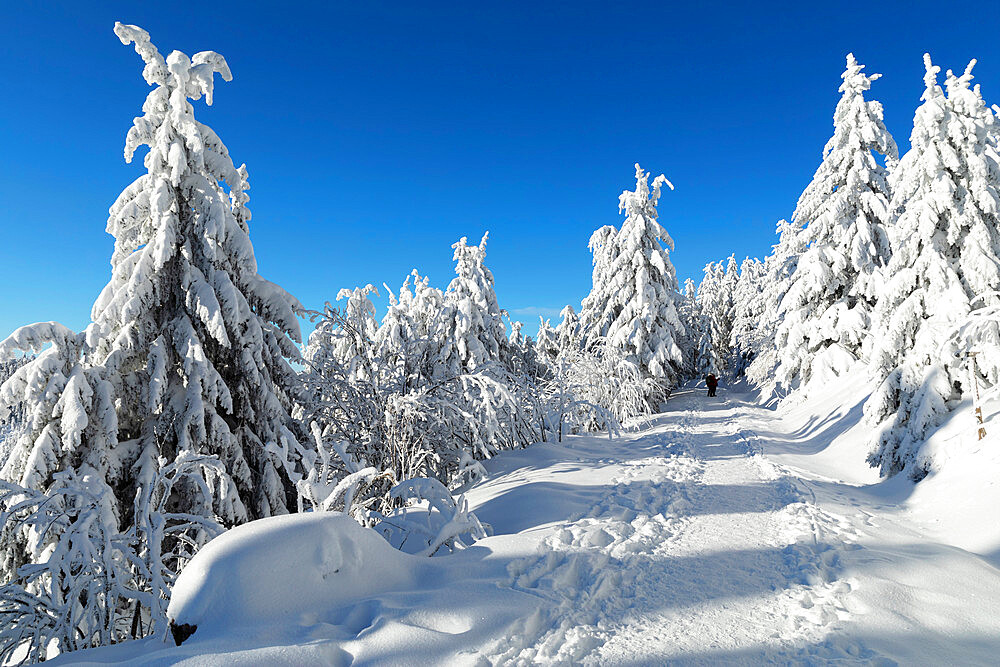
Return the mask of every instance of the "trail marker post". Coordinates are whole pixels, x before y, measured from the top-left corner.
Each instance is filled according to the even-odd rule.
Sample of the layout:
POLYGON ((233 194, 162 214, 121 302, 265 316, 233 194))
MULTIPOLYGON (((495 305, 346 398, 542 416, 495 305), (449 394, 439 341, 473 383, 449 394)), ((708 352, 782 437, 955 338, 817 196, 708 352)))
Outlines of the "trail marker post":
POLYGON ((970 351, 964 355, 968 361, 968 370, 970 382, 974 390, 974 411, 977 419, 978 427, 978 439, 982 440, 986 435, 978 384, 975 367, 975 359, 978 352, 974 351, 970 351))

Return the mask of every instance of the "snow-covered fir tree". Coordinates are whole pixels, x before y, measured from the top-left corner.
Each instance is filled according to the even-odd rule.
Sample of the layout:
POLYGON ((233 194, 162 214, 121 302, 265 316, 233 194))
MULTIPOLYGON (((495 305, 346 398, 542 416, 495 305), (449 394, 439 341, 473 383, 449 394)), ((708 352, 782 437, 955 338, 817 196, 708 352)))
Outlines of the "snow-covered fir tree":
MULTIPOLYGON (((910 149, 902 158, 893 181, 892 209, 895 214, 889 231, 894 252, 887 267, 884 291, 875 309, 875 330, 880 332, 870 362, 880 386, 865 405, 865 416, 875 430, 869 462, 888 476, 906 469, 917 479, 934 466, 932 459, 918 459, 918 451, 931 430, 942 422, 959 398, 971 391, 965 361, 941 347, 950 332, 975 309, 998 305, 1000 284, 1000 162, 997 152, 998 120, 983 101, 978 85, 971 87, 973 60, 959 77, 948 71, 943 91, 938 82, 939 69, 925 53, 925 90, 915 115, 910 149)), ((996 385, 1000 377, 1000 346, 995 338, 981 340, 972 372, 987 385, 996 385)))
POLYGON ((418 387, 427 380, 444 377, 445 370, 441 359, 445 342, 441 329, 449 318, 443 292, 429 284, 428 276, 421 277, 415 269, 404 281, 397 294, 384 284, 389 300, 389 306, 375 334, 376 357, 387 367, 399 367, 406 386, 410 388, 418 387))
POLYGON ((679 306, 678 313, 684 329, 684 338, 680 346, 684 357, 683 369, 685 375, 692 376, 697 373, 698 347, 703 333, 702 318, 697 299, 697 289, 693 280, 688 277, 685 281, 682 299, 679 306))
POLYGON ((669 250, 673 250, 673 241, 659 222, 656 208, 663 184, 673 188, 663 175, 657 176, 649 187, 649 174, 636 164, 636 190, 623 192, 619 199, 619 210, 627 216, 620 231, 606 226, 593 234, 590 245, 594 256, 593 288, 583 303, 581 317, 586 344, 593 345, 603 338, 610 345, 621 349, 636 362, 646 375, 660 382, 667 392, 675 384, 684 360, 679 344, 685 334, 677 311, 680 298, 675 270, 669 258, 669 250))
POLYGON ((0 385, 0 411, 22 404, 26 421, 2 470, 0 532, 1 606, 13 634, 3 633, 3 651, 26 640, 40 660, 52 649, 70 650, 124 639, 129 628, 117 619, 129 612, 133 637, 163 626, 170 582, 195 549, 220 531, 220 526, 296 509, 294 479, 312 465, 312 452, 301 444, 299 424, 290 414, 299 382, 287 359, 298 358, 297 300, 259 276, 248 232, 247 171, 236 167, 215 132, 195 119, 191 100, 212 101, 214 74, 231 79, 225 59, 215 52, 201 52, 191 58, 176 50, 164 59, 141 28, 116 23, 115 32, 123 44, 133 44, 145 63, 143 76, 153 88, 126 138, 125 157, 130 162, 136 150, 146 145, 145 172, 122 193, 111 208, 106 230, 115 238, 111 278, 92 308, 92 323, 80 334, 54 322, 23 326, 0 344, 0 358, 21 350, 39 354, 0 385))
POLYGON ((558 329, 552 327, 549 320, 539 317, 539 329, 535 339, 534 347, 542 359, 549 363, 553 362, 558 355, 560 350, 558 329))
POLYGON ((802 242, 808 246, 799 258, 787 292, 780 305, 784 317, 776 332, 777 355, 780 360, 777 380, 788 387, 806 385, 813 376, 823 381, 847 371, 862 357, 871 341, 871 314, 881 289, 882 271, 891 254, 886 230, 890 196, 888 170, 898 159, 896 144, 884 124, 882 107, 878 102, 865 100, 864 95, 880 74, 865 75, 852 53, 847 55, 847 65, 839 91, 843 93, 834 115, 834 134, 823 149, 823 159, 813 178, 800 197, 792 221, 803 227, 802 242))
POLYGON ((697 369, 700 376, 710 372, 718 376, 728 369, 728 362, 733 309, 732 294, 738 276, 734 256, 731 256, 727 264, 728 268, 724 268, 723 262, 710 262, 703 270, 704 275, 696 293, 701 323, 702 333, 697 344, 697 369))
POLYGON ((731 356, 733 364, 732 372, 736 376, 742 375, 760 347, 760 323, 763 313, 764 301, 762 297, 764 288, 765 266, 758 258, 745 258, 740 267, 739 278, 733 291, 733 313, 730 337, 731 356))
POLYGON ((505 349, 509 344, 495 291, 493 274, 485 265, 486 245, 488 238, 487 231, 478 246, 468 246, 466 236, 453 245, 456 276, 449 285, 444 295, 448 310, 441 334, 447 346, 444 351, 442 361, 452 376, 473 371, 491 362, 500 360, 505 349))
POLYGON ((735 254, 731 254, 726 262, 726 267, 722 282, 722 300, 718 313, 723 320, 718 327, 720 339, 717 344, 724 352, 727 370, 732 371, 731 356, 732 352, 731 343, 731 336, 735 314, 735 305, 734 298, 739 279, 739 264, 735 258, 735 254))
POLYGON ((330 349, 340 364, 347 368, 350 378, 366 372, 361 360, 371 356, 373 343, 378 327, 378 322, 375 318, 376 309, 369 297, 373 294, 378 295, 378 291, 372 284, 352 289, 341 289, 337 297, 338 301, 346 301, 343 310, 343 322, 345 326, 329 333, 336 337, 330 349))
POLYGON ((780 361, 775 344, 776 331, 782 319, 780 305, 787 291, 801 254, 805 248, 800 226, 781 219, 776 226, 776 232, 779 238, 778 243, 772 246, 772 253, 765 258, 763 270, 764 276, 760 299, 761 314, 758 326, 757 346, 753 353, 753 360, 746 370, 746 377, 766 395, 770 395, 779 389, 775 376, 780 361))
MULTIPOLYGON (((124 510, 145 493, 158 468, 184 453, 217 455, 227 474, 214 491, 213 511, 229 524, 294 509, 295 497, 288 497, 289 481, 271 449, 305 468, 309 463, 290 409, 297 378, 287 359, 298 357, 297 300, 259 275, 248 233, 247 170, 235 168, 224 145, 212 130, 195 119, 191 100, 212 99, 214 73, 231 79, 225 60, 215 52, 201 52, 192 59, 177 50, 164 59, 141 28, 116 24, 116 33, 124 44, 133 43, 146 65, 142 75, 153 88, 126 139, 125 160, 146 145, 145 171, 112 205, 106 230, 115 237, 111 279, 93 306, 91 326, 80 336, 52 323, 15 334, 6 345, 33 348, 49 340, 56 344, 4 385, 3 400, 23 399, 31 422, 4 472, 7 479, 35 489, 46 489, 56 471, 87 466, 114 488, 121 520, 130 521, 124 510)), ((185 498, 182 484, 175 502, 199 504, 199 498, 185 498)))
MULTIPOLYGON (((23 403, 17 402, 8 407, 5 414, 0 412, 0 469, 1 471, 16 440, 16 435, 24 425, 25 415, 23 403)), ((5 361, 0 361, 0 387, 19 369, 30 360, 28 356, 19 355, 5 361)))
POLYGON ((561 321, 556 327, 556 331, 559 349, 564 350, 579 349, 582 345, 582 339, 581 322, 578 315, 571 305, 566 305, 560 312, 561 321))

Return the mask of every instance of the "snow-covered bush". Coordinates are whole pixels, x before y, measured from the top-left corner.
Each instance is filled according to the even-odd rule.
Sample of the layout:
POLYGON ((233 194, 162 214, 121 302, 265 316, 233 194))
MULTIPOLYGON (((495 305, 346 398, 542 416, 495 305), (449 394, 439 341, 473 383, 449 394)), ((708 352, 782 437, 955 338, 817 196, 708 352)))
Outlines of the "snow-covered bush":
POLYGON ((471 541, 487 537, 487 531, 475 514, 469 511, 468 502, 463 494, 457 498, 452 495, 451 491, 437 480, 428 478, 416 478, 402 481, 391 489, 390 495, 399 501, 401 508, 386 516, 380 516, 379 527, 390 543, 402 550, 420 556, 434 556, 444 548, 450 553, 467 547, 462 537, 471 541))
POLYGON ((114 492, 96 472, 86 467, 54 473, 52 485, 44 492, 0 480, 0 539, 4 570, 11 574, 0 589, 0 662, 8 664, 15 659, 36 662, 64 652, 115 643, 165 629, 166 610, 172 584, 198 548, 224 531, 211 514, 213 490, 226 472, 215 457, 185 456, 160 468, 142 499, 137 500, 132 526, 122 533, 114 509, 114 492), (188 507, 179 512, 172 509, 178 488, 196 489, 202 500, 199 507, 188 507))
POLYGON ((882 107, 878 102, 864 100, 864 94, 880 74, 866 75, 853 55, 849 54, 834 118, 835 133, 824 148, 822 163, 801 196, 791 220, 802 227, 800 242, 806 246, 799 258, 779 310, 783 317, 776 331, 776 349, 779 361, 776 381, 790 388, 804 385, 815 376, 821 383, 848 371, 871 348, 871 314, 880 291, 884 267, 891 254, 886 228, 889 217, 890 188, 888 171, 875 156, 892 168, 898 157, 895 142, 884 125, 882 107))
POLYGON ((108 644, 126 635, 127 601, 138 597, 138 592, 130 588, 128 541, 118 533, 111 490, 98 475, 71 471, 55 472, 53 482, 46 493, 0 481, 0 542, 4 547, 5 568, 13 574, 0 589, 0 659, 6 664, 17 656, 26 661, 37 662, 62 652, 108 644))
MULTIPOLYGON (((893 253, 886 270, 884 290, 874 312, 875 329, 881 333, 871 356, 871 368, 880 385, 863 409, 874 434, 869 462, 887 476, 907 469, 918 479, 934 466, 934 461, 920 460, 917 453, 930 431, 941 423, 959 399, 970 391, 964 360, 943 351, 942 342, 978 308, 994 308, 1000 301, 1000 187, 1000 159, 997 152, 998 122, 982 99, 978 86, 971 87, 973 60, 959 77, 948 71, 944 91, 937 83, 938 67, 925 55, 925 90, 915 116, 910 149, 902 158, 893 179, 892 220, 890 231, 893 253)), ((1000 348, 987 337, 974 361, 974 373, 988 386, 996 385, 1000 376, 1000 348)))
MULTIPOLYGON (((311 313, 319 322, 306 347, 305 401, 301 416, 320 425, 324 442, 340 442, 349 460, 317 465, 340 467, 326 474, 337 478, 353 473, 354 464, 386 472, 393 483, 429 476, 446 485, 458 484, 477 470, 471 461, 489 457, 504 449, 523 446, 542 438, 544 430, 538 384, 546 371, 531 340, 519 334, 519 324, 511 323, 511 335, 508 339, 493 286, 494 278, 484 263, 486 235, 478 246, 468 246, 464 238, 454 245, 457 276, 443 293, 414 272, 396 294, 387 288, 390 306, 377 329, 373 326, 366 297, 371 288, 341 293, 352 296, 343 312, 328 305, 323 313, 311 313), (336 351, 349 348, 348 356, 336 351)), ((386 514, 398 499, 389 494, 390 483, 368 490, 381 498, 371 507, 386 514)))
POLYGON ((543 385, 548 427, 561 439, 564 434, 607 430, 610 436, 616 435, 621 427, 636 427, 640 419, 651 414, 648 397, 665 394, 665 390, 655 379, 643 373, 641 368, 619 348, 597 339, 585 350, 563 350, 553 365, 552 377, 543 385))
MULTIPOLYGON (((311 335, 306 357, 309 361, 305 381, 311 400, 306 417, 322 425, 324 439, 345 442, 345 453, 366 467, 392 471, 395 481, 419 477, 433 477, 448 485, 459 477, 464 457, 487 458, 501 450, 528 444, 536 438, 524 408, 515 393, 513 376, 498 363, 482 361, 475 372, 447 376, 448 365, 429 364, 422 369, 432 372, 430 377, 423 376, 420 362, 404 352, 384 358, 368 352, 363 378, 350 372, 329 355, 316 351, 332 338, 324 334, 332 329, 347 331, 352 327, 336 309, 328 308, 317 331, 324 335, 311 335)), ((397 327, 402 318, 398 311, 387 316, 383 325, 397 327)), ((402 341, 399 350, 413 349, 412 341, 402 341)), ((365 340, 369 350, 375 350, 375 341, 365 340)), ((351 335, 362 337, 356 330, 351 335)))
POLYGON ((168 610, 171 632, 177 645, 192 635, 201 640, 230 637, 249 626, 280 623, 297 624, 306 614, 322 618, 324 613, 384 592, 413 585, 427 571, 421 570, 426 561, 397 551, 374 532, 358 525, 353 519, 335 512, 309 512, 268 518, 245 524, 229 531, 200 551, 178 580, 168 610))

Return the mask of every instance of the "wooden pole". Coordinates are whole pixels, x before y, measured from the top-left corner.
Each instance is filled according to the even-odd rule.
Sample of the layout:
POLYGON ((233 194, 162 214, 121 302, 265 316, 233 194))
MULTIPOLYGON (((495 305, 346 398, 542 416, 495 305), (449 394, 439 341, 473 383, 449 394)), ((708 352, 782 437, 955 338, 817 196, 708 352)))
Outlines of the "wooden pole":
POLYGON ((969 352, 965 355, 969 360, 969 371, 970 379, 974 388, 974 410, 978 424, 978 440, 982 440, 986 435, 978 385, 978 380, 976 376, 975 359, 977 352, 969 352))

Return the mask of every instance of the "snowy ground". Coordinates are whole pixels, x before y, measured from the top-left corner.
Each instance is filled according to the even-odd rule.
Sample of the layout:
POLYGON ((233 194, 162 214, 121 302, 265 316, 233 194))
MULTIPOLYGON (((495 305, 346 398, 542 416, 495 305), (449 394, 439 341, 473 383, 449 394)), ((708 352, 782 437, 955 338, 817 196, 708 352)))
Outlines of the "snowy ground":
POLYGON ((569 663, 626 665, 747 663, 930 664, 996 664, 1000 651, 1000 480, 1000 438, 977 442, 958 418, 935 435, 957 453, 954 467, 915 486, 903 479, 879 484, 863 461, 862 438, 857 425, 862 397, 850 383, 821 399, 775 412, 753 404, 749 396, 722 389, 716 400, 692 389, 677 391, 651 426, 619 440, 580 436, 503 455, 487 463, 491 477, 468 492, 474 509, 496 534, 455 555, 425 560, 401 554, 386 562, 410 570, 394 590, 346 604, 335 600, 292 621, 266 622, 190 639, 180 648, 156 639, 66 656, 60 664, 137 664, 466 664, 569 663))

